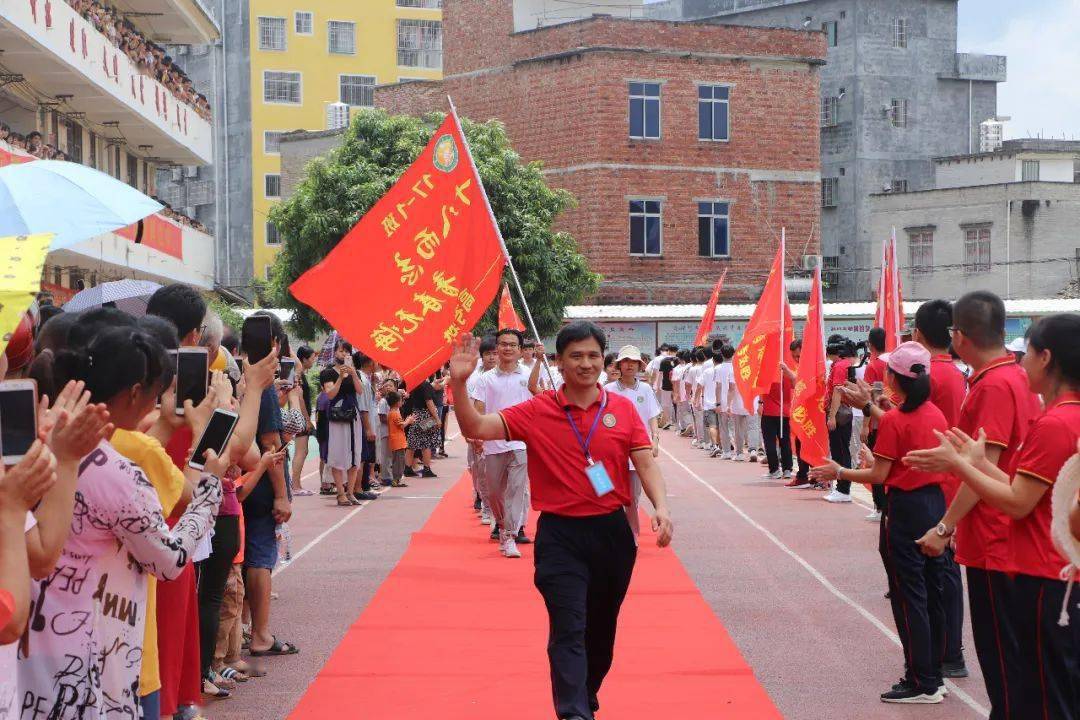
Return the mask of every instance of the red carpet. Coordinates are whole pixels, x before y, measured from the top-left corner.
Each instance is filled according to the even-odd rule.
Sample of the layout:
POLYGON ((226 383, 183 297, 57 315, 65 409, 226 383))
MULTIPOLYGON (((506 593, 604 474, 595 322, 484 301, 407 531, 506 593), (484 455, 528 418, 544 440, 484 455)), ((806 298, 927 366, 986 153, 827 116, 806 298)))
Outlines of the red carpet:
MULTIPOLYGON (((542 600, 532 584, 531 546, 522 546, 524 557, 519 561, 503 559, 471 508, 471 484, 464 478, 445 496, 366 609, 348 632, 291 715, 291 719, 360 718, 367 720, 475 720, 479 719, 550 720, 553 716, 546 653, 547 619, 542 600)), ((614 667, 601 690, 599 718, 625 720, 669 718, 756 720, 782 717, 670 548, 659 552, 651 534, 644 536, 630 591, 621 615, 614 667)), ((348 602, 348 598, 328 598, 327 602, 348 602)))

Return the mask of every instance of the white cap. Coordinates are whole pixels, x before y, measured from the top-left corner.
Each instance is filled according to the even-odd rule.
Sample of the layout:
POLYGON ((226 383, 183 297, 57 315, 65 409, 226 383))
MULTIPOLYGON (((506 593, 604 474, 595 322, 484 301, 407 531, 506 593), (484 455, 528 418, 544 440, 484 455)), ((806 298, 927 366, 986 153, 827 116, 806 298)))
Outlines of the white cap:
POLYGON ((1012 352, 1026 353, 1027 349, 1027 342, 1023 336, 1016 338, 1006 345, 1006 349, 1012 352))

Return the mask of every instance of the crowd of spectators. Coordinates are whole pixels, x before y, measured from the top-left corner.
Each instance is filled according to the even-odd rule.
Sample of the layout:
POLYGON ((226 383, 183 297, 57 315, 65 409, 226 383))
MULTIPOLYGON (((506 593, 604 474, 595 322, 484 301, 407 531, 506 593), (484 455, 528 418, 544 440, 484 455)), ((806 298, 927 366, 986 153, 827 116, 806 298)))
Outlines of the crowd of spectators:
POLYGON ((206 97, 195 90, 192 81, 174 62, 164 49, 147 38, 116 9, 98 0, 67 0, 68 4, 105 36, 133 62, 171 91, 178 101, 193 108, 198 115, 209 121, 211 117, 210 105, 206 97))

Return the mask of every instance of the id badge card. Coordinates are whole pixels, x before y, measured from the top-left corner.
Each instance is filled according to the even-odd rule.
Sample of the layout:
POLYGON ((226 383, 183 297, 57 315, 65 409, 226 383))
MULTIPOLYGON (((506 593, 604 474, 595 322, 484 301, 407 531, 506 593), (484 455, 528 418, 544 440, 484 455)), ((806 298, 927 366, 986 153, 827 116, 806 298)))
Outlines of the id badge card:
POLYGON ((598 497, 603 496, 614 490, 613 484, 603 463, 591 463, 586 467, 585 472, 591 483, 595 492, 598 497))

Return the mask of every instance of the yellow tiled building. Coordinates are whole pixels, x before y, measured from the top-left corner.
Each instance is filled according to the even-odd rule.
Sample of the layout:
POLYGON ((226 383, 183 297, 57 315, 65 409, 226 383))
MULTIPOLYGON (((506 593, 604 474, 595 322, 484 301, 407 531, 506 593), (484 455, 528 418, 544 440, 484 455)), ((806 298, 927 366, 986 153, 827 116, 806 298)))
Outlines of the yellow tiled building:
POLYGON ((373 105, 373 86, 408 79, 439 79, 442 67, 441 0, 251 0, 250 45, 252 153, 253 269, 255 278, 264 278, 281 244, 275 229, 268 222, 269 209, 280 199, 281 171, 276 139, 280 133, 295 130, 322 130, 328 127, 328 105, 340 102, 353 108, 373 105))

